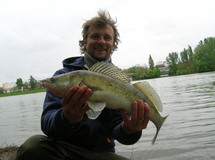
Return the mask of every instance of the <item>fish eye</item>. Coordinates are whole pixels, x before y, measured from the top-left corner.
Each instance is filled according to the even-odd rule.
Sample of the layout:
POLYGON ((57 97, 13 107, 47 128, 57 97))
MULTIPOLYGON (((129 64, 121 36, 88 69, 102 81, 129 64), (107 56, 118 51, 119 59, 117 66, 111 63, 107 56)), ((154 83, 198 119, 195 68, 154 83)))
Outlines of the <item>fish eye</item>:
POLYGON ((55 81, 55 79, 54 78, 50 78, 50 80, 53 84, 55 81))

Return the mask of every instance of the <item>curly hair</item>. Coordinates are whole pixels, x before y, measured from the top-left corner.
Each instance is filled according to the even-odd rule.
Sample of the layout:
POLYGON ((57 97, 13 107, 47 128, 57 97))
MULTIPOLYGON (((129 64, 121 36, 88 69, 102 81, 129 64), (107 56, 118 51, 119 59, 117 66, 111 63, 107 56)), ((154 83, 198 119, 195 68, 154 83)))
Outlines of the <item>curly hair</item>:
MULTIPOLYGON (((82 35, 83 39, 87 40, 88 34, 89 34, 89 30, 90 26, 103 27, 107 25, 109 25, 113 28, 114 34, 114 46, 113 51, 117 50, 118 46, 118 44, 120 41, 119 37, 120 37, 119 33, 116 26, 117 20, 114 21, 111 17, 109 13, 105 10, 100 10, 97 12, 98 16, 97 17, 93 17, 93 18, 85 22, 82 27, 83 28, 82 33, 82 35)), ((80 39, 79 44, 81 53, 84 53, 85 51, 83 40, 81 40, 80 39)))

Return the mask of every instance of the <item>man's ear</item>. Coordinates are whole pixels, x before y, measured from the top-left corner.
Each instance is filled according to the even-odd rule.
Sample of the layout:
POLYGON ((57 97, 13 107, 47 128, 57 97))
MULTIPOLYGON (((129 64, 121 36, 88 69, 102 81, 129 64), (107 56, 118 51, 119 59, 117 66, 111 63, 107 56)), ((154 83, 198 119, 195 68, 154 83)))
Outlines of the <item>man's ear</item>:
POLYGON ((86 47, 87 41, 84 37, 83 42, 84 47, 86 47))

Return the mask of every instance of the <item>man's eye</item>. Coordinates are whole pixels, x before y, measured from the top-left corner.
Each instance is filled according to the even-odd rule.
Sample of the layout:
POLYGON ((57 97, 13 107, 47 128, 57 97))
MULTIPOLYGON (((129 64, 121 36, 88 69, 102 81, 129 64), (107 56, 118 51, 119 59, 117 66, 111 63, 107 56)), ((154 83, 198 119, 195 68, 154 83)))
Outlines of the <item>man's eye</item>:
POLYGON ((112 37, 110 36, 105 36, 104 39, 108 41, 112 40, 112 37))
POLYGON ((105 37, 104 39, 109 41, 110 39, 111 41, 111 37, 105 37))
POLYGON ((98 39, 100 37, 97 35, 92 35, 91 38, 94 39, 98 39))

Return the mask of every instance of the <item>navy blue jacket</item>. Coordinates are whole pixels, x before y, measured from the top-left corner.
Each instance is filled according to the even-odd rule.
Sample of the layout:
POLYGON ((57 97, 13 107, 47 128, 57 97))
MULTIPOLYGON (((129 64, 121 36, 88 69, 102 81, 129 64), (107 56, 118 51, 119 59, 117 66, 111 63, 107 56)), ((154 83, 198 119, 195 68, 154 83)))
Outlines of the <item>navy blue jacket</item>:
MULTIPOLYGON (((55 140, 65 141, 72 144, 91 150, 100 151, 98 150, 110 151, 115 152, 114 145, 115 147, 114 138, 121 143, 126 145, 133 144, 137 142, 141 136, 142 132, 141 131, 129 136, 124 134, 121 127, 122 119, 121 115, 119 110, 116 110, 105 108, 97 119, 93 120, 89 119, 85 114, 81 122, 77 124, 73 125, 68 125, 63 115, 61 102, 63 97, 57 97, 48 91, 47 92, 45 99, 41 121, 42 131, 51 138, 55 140)), ((84 70, 84 57, 74 57, 72 58, 68 58, 63 61, 63 69, 58 70, 53 76, 77 70, 84 70)))

